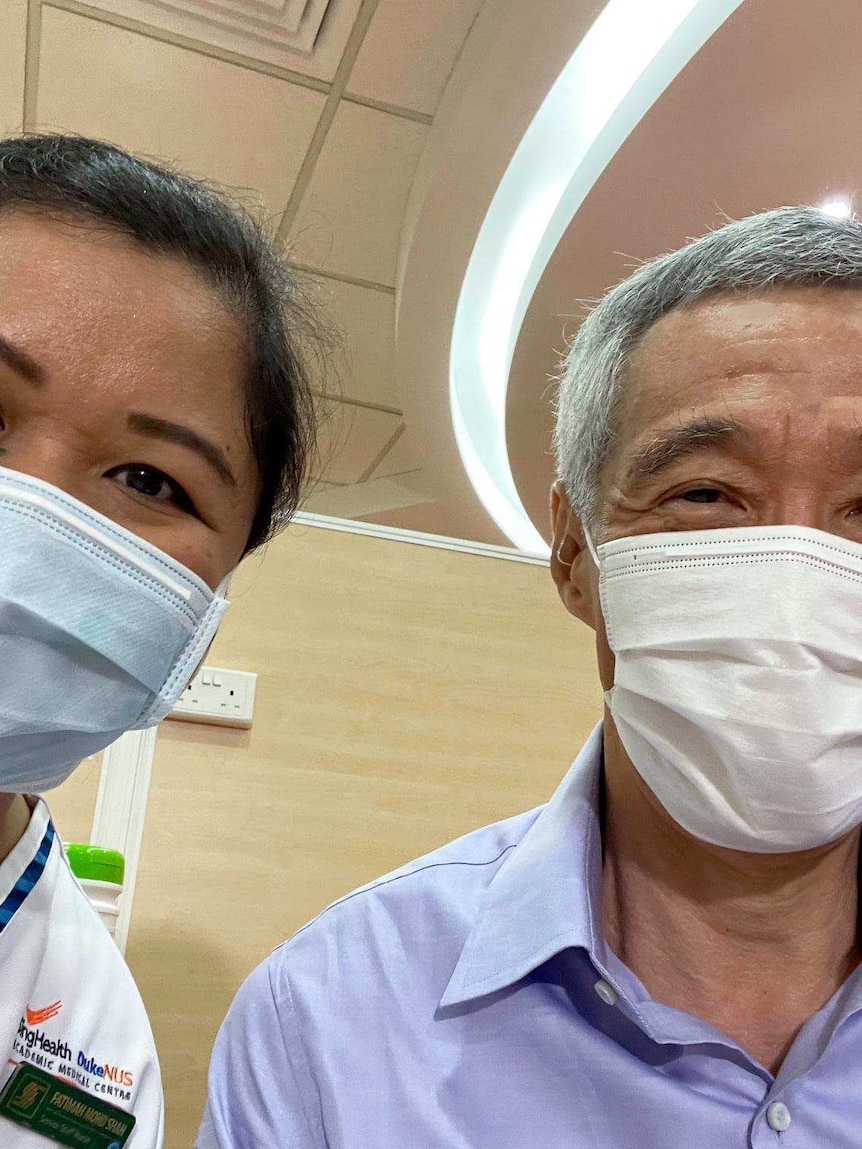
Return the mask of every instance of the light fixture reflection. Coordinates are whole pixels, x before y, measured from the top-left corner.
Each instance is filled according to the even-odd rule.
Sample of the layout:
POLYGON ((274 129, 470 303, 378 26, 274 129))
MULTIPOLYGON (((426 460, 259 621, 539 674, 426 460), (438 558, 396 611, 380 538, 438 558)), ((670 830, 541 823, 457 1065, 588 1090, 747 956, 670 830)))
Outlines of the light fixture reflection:
POLYGON ((822 213, 833 218, 840 219, 844 219, 849 218, 852 214, 852 206, 848 201, 841 199, 830 199, 820 204, 819 209, 822 213))
POLYGON ((564 231, 611 158, 656 99, 742 0, 608 0, 531 122, 495 194, 478 235, 462 286, 453 329, 450 356, 450 399, 453 427, 465 469, 484 507, 509 539, 522 550, 548 555, 548 547, 523 508, 509 465, 505 428, 507 382, 516 341, 532 294, 564 231))

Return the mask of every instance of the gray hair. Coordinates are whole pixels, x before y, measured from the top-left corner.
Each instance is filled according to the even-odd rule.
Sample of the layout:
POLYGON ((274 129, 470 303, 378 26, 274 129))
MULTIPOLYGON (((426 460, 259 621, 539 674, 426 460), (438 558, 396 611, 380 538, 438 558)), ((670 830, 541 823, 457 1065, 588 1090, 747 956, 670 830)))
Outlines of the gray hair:
POLYGON ((600 473, 615 443, 617 413, 631 356, 646 331, 666 313, 714 295, 758 292, 781 286, 816 285, 862 286, 862 221, 857 217, 835 218, 814 207, 784 207, 726 224, 678 250, 649 261, 605 295, 582 324, 562 363, 554 440, 558 478, 564 483, 571 505, 589 526, 594 522, 600 473))

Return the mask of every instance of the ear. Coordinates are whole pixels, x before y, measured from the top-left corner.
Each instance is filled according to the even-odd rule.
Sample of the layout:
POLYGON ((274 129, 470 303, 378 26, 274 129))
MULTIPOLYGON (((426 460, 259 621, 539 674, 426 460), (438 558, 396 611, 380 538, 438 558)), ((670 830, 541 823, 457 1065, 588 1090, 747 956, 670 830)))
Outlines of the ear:
POLYGON ((594 563, 588 551, 580 518, 571 508, 563 483, 557 480, 550 491, 550 510, 553 539, 550 563, 551 574, 561 599, 568 611, 595 630, 597 619, 597 574, 594 563))

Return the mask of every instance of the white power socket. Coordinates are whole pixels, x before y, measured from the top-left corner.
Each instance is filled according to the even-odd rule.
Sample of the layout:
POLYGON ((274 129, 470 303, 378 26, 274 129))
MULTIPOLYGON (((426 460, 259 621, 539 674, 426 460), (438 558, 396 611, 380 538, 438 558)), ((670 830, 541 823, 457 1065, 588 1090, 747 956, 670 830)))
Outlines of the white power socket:
POLYGON ((252 673, 205 666, 198 671, 167 718, 178 720, 244 728, 251 728, 256 694, 257 675, 252 673))

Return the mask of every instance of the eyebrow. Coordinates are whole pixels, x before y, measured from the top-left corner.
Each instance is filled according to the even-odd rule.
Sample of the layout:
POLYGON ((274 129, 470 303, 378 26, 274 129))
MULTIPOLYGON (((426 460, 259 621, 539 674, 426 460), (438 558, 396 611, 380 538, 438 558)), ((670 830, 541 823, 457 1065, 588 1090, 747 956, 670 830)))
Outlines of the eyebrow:
POLYGON ((150 437, 169 441, 197 452, 218 474, 229 485, 236 488, 238 483, 223 451, 213 443, 186 426, 139 412, 129 413, 128 420, 129 429, 150 437))
POLYGON ((734 420, 705 417, 676 428, 661 432, 649 443, 633 453, 623 480, 627 486, 653 478, 669 469, 681 459, 719 447, 726 448, 749 438, 749 432, 744 425, 734 420))
MULTIPOLYGON (((216 445, 186 426, 136 411, 128 416, 129 429, 150 437, 163 439, 191 449, 199 453, 226 483, 235 488, 238 484, 224 452, 216 445)), ((46 382, 47 374, 44 368, 28 354, 5 337, 0 334, 0 360, 22 378, 38 387, 46 382)))
POLYGON ((0 335, 0 359, 19 376, 36 386, 42 386, 46 380, 46 371, 35 359, 4 337, 0 335))

